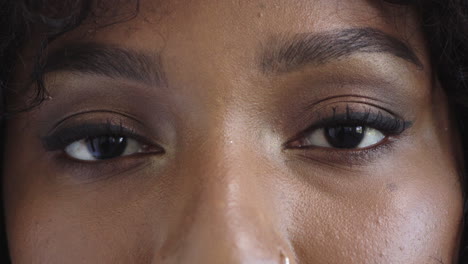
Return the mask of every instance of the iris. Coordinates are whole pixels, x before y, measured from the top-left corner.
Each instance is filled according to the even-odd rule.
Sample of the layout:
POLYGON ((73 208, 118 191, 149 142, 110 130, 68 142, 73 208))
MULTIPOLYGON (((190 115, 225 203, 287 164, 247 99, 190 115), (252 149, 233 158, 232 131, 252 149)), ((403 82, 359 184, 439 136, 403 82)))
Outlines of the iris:
POLYGON ((325 127, 325 136, 327 140, 332 147, 339 148, 345 148, 350 149, 358 147, 362 141, 365 135, 365 127, 361 126, 335 126, 331 127, 325 127))
POLYGON ((97 137, 91 138, 86 141, 88 150, 94 158, 101 160, 106 159, 114 158, 119 156, 123 154, 127 146, 127 137, 106 136, 97 137))

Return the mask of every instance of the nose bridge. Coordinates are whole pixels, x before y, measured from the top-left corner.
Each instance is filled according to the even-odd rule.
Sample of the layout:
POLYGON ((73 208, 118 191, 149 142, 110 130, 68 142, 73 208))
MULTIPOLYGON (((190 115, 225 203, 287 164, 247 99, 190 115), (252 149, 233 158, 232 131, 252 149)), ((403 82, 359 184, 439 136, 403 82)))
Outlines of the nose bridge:
POLYGON ((191 188, 194 192, 192 201, 187 201, 183 217, 191 221, 183 221, 184 227, 175 227, 185 230, 184 234, 179 234, 183 239, 175 253, 177 255, 175 263, 234 263, 282 263, 293 263, 292 255, 274 220, 273 209, 266 185, 261 182, 254 155, 242 146, 236 145, 229 141, 223 145, 217 144, 210 149, 217 153, 206 158, 199 158, 207 160, 201 162, 200 173, 196 177, 200 178, 198 187, 191 188))

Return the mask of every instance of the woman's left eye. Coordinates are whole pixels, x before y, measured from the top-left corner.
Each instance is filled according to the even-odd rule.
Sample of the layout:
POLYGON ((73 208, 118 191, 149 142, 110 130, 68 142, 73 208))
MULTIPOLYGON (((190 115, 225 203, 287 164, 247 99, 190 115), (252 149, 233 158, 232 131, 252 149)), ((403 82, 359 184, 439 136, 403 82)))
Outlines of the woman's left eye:
POLYGON ((307 135, 292 143, 293 146, 298 148, 307 147, 322 147, 327 148, 350 149, 360 149, 369 147, 377 144, 383 141, 387 137, 380 131, 370 127, 355 125, 338 125, 326 127, 318 128, 307 135))
POLYGON ((126 156, 142 152, 144 149, 144 145, 133 139, 123 136, 97 136, 79 140, 72 143, 65 147, 64 151, 69 156, 74 159, 86 161, 91 161, 111 159, 123 156, 126 156))

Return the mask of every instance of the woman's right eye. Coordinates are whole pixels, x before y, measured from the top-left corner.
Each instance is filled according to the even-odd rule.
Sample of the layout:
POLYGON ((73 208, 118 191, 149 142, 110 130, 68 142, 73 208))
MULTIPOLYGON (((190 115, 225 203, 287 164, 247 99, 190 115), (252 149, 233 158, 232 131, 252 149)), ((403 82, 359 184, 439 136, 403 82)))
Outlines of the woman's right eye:
POLYGON ((94 161, 110 159, 131 155, 145 151, 146 145, 140 143, 136 140, 125 136, 115 136, 105 135, 103 136, 90 137, 88 138, 79 140, 72 143, 65 147, 64 152, 70 157, 77 160, 88 161, 94 161))

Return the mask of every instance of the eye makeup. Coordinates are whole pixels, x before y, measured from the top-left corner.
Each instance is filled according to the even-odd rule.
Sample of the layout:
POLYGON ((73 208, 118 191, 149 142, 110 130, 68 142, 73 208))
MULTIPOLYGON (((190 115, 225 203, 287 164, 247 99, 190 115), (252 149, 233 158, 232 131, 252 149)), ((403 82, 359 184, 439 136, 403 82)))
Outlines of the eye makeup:
POLYGON ((359 110, 355 110, 350 104, 346 104, 344 111, 340 112, 339 107, 331 107, 331 114, 325 114, 321 112, 317 114, 319 116, 318 120, 302 132, 295 136, 292 140, 304 135, 318 128, 327 127, 331 127, 340 125, 345 126, 357 126, 370 127, 380 131, 387 136, 391 136, 400 134, 408 128, 412 126, 413 122, 404 120, 404 119, 388 113, 384 113, 383 110, 375 109, 375 107, 361 105, 359 110))
MULTIPOLYGON (((148 165, 159 159, 150 159, 149 157, 154 156, 159 157, 165 154, 165 149, 151 137, 151 133, 139 125, 139 123, 123 116, 109 115, 109 113, 85 113, 81 115, 78 114, 62 122, 46 135, 40 138, 44 150, 49 153, 54 165, 59 170, 63 172, 59 175, 69 175, 68 179, 78 180, 80 182, 87 182, 104 179, 118 175, 133 173, 137 170, 143 169, 148 165), (141 147, 141 151, 126 155, 118 155, 103 159, 97 160, 90 160, 78 159, 69 154, 66 150, 73 144, 80 142, 85 142, 90 143, 101 137, 108 137, 123 138, 128 142, 137 142, 141 147)), ((86 144, 82 144, 84 148, 80 152, 87 152, 91 150, 86 148, 86 144)), ((113 147, 109 145, 102 145, 105 150, 113 147)))
MULTIPOLYGON (((296 151, 302 157, 310 160, 321 161, 334 166, 344 165, 363 165, 379 157, 383 150, 389 150, 404 132, 413 125, 413 121, 408 121, 389 112, 374 106, 363 103, 346 103, 331 104, 316 111, 314 120, 311 125, 304 129, 289 140, 283 145, 286 150, 296 151), (356 131, 364 131, 370 128, 377 131, 385 136, 383 139, 367 147, 359 148, 342 148, 326 147, 310 144, 310 136, 318 131, 326 131, 330 128, 356 128, 356 131)), ((322 139, 326 139, 325 135, 322 139)))
POLYGON ((64 127, 55 131, 50 135, 46 136, 41 139, 44 147, 47 151, 55 151, 64 149, 68 145, 79 140, 103 136, 114 136, 116 137, 121 136, 135 139, 146 145, 152 145, 149 140, 140 135, 133 129, 126 128, 122 123, 115 124, 108 120, 103 123, 83 123, 64 127))

